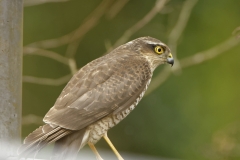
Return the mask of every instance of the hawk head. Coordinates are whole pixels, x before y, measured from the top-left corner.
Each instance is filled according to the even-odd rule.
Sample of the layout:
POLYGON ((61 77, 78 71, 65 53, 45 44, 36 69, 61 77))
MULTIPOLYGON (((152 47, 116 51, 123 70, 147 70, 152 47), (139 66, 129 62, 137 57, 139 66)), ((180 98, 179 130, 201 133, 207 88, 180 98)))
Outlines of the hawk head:
POLYGON ((174 64, 174 60, 170 50, 168 46, 159 40, 151 37, 142 37, 138 38, 125 44, 128 48, 131 48, 131 50, 145 57, 149 62, 150 63, 153 70, 158 66, 161 64, 168 63, 172 65, 174 64))

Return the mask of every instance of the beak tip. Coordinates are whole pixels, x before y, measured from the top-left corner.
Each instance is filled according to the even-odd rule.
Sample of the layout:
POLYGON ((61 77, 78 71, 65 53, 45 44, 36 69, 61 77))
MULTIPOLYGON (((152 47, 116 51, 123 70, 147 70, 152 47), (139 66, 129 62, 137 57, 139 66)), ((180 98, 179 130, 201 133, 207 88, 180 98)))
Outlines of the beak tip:
POLYGON ((167 63, 171 64, 171 68, 174 64, 174 59, 172 58, 167 58, 167 63))

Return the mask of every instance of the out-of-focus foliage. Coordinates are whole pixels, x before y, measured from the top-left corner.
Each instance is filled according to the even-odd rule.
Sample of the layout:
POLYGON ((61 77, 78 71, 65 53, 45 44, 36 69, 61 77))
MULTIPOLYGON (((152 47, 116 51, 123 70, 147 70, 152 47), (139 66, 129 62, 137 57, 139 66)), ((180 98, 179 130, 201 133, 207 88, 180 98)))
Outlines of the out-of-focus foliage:
MULTIPOLYGON (((240 62, 239 45, 214 58, 173 73, 165 82, 143 99, 135 110, 124 121, 109 131, 109 136, 118 150, 171 158, 184 159, 224 159, 235 160, 240 159, 239 141, 240 137, 240 107, 239 103, 240 89, 240 62)), ((240 25, 240 5, 239 0, 228 1, 224 0, 213 1, 207 0, 199 0, 193 9, 186 27, 182 33, 178 42, 177 53, 177 58, 181 59, 209 49, 231 37, 233 30, 240 25)), ((99 0, 86 1, 82 0, 71 0, 66 2, 56 3, 47 3, 39 5, 25 7, 24 16, 24 45, 39 41, 60 37, 73 31, 86 21, 86 17, 103 1, 99 0)), ((114 44, 123 33, 146 15, 154 6, 157 1, 153 0, 142 1, 130 0, 115 14, 111 13, 118 9, 111 9, 116 1, 112 1, 98 22, 82 37, 74 57, 78 68, 103 55, 110 46, 114 44)), ((53 104, 65 85, 55 86, 30 83, 23 83, 23 117, 32 114, 43 117, 53 104)), ((146 25, 131 36, 129 40, 142 36, 151 36, 159 39, 168 44, 169 35, 176 24, 185 0, 170 0, 160 12, 146 25)), ((23 61, 23 75, 50 78, 59 78, 71 73, 69 67, 53 59, 37 55, 25 55, 23 61)), ((37 127, 37 123, 23 126, 23 138, 37 127)), ((47 49, 65 56, 68 45, 47 49)), ((103 140, 95 146, 105 148, 109 148, 103 140)), ((161 66, 154 73, 159 73, 165 67, 161 66)))

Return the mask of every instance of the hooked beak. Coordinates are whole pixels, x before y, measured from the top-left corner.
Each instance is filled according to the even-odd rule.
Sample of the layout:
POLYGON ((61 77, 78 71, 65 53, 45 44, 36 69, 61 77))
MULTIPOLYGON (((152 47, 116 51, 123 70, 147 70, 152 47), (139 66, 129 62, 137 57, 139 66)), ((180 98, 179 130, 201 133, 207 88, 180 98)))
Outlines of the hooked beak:
POLYGON ((167 63, 171 64, 172 67, 174 63, 174 61, 173 57, 171 53, 170 52, 167 59, 167 63))

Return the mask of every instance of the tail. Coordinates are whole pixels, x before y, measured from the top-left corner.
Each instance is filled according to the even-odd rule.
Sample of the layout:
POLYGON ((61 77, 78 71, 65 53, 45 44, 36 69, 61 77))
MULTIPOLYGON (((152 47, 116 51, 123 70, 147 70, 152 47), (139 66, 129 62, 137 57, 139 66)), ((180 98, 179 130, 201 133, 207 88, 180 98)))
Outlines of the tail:
POLYGON ((53 157, 50 159, 55 160, 69 160, 74 158, 77 154, 80 149, 87 143, 89 133, 88 131, 87 133, 85 128, 78 131, 75 131, 66 129, 59 127, 53 127, 48 124, 45 125, 40 127, 31 133, 25 138, 24 143, 18 150, 18 153, 19 157, 25 157, 32 153, 36 154, 44 147, 48 144, 55 142, 53 157))
POLYGON ((48 124, 45 125, 40 127, 28 135, 25 139, 22 146, 18 149, 18 153, 19 157, 24 157, 32 153, 37 153, 46 145, 56 141, 69 134, 73 132, 74 131, 66 129, 59 127, 53 127, 48 124))
POLYGON ((75 159, 80 149, 87 144, 88 139, 89 135, 89 132, 84 128, 69 135, 57 141, 56 142, 54 148, 53 156, 52 156, 51 160, 71 160, 75 159))

